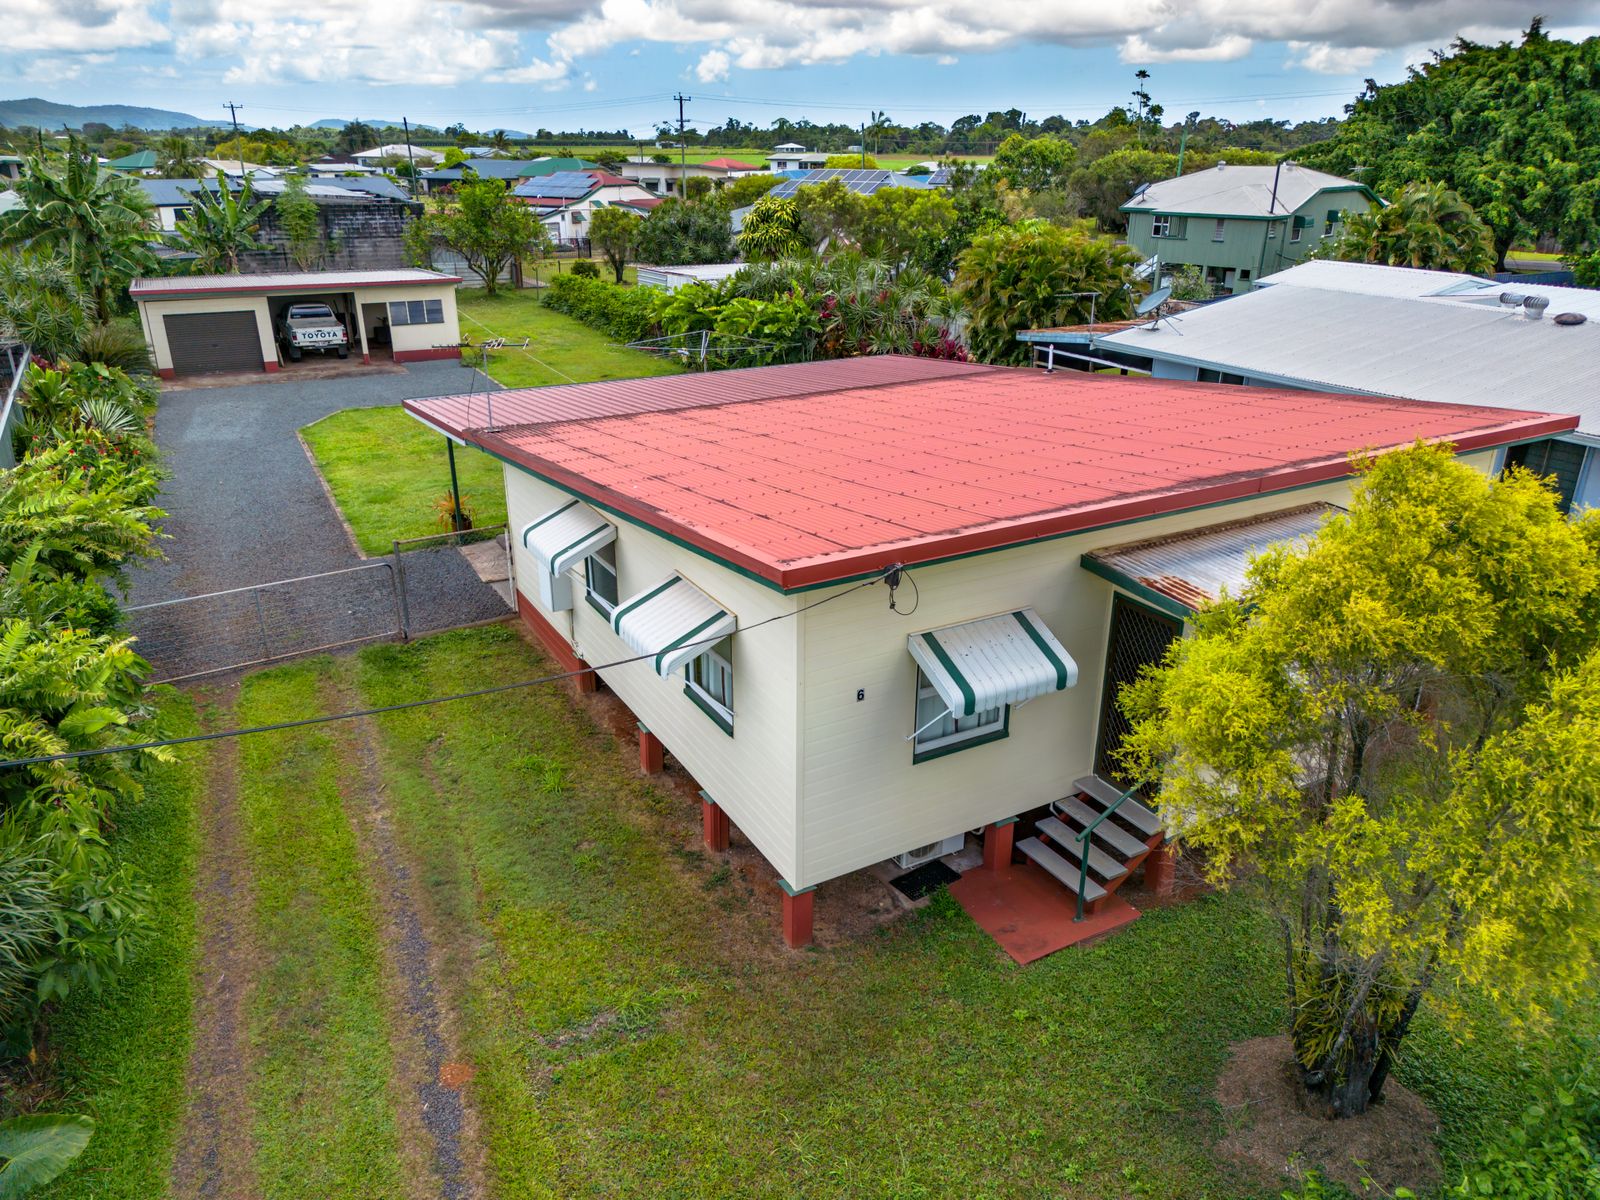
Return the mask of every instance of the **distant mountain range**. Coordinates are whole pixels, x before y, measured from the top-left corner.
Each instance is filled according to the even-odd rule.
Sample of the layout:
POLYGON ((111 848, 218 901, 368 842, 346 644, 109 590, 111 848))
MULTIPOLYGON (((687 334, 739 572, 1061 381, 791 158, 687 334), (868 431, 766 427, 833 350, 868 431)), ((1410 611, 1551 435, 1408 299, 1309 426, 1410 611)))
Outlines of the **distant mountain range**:
POLYGON ((117 128, 127 125, 146 130, 160 130, 226 125, 228 121, 200 118, 190 114, 175 111, 128 105, 100 105, 80 106, 53 102, 35 97, 0 102, 0 125, 11 127, 26 125, 46 129, 60 130, 64 126, 71 129, 81 129, 86 122, 98 122, 117 128))

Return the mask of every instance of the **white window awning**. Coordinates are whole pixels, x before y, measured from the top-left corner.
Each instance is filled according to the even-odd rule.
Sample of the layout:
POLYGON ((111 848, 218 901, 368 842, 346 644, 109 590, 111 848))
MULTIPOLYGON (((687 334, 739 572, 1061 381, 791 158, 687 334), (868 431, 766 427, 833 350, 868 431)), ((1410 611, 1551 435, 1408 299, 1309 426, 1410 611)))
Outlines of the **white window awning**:
POLYGON ((651 656, 653 669, 662 677, 670 677, 717 641, 737 630, 737 618, 679 574, 619 603, 610 619, 615 632, 635 653, 651 656))
POLYGON ((1076 663, 1033 609, 1025 609, 909 636, 909 651, 952 714, 968 717, 1005 704, 1013 705, 1074 686, 1079 675, 1076 663))
POLYGON ((589 506, 575 499, 535 519, 521 530, 521 541, 551 576, 561 576, 591 554, 616 540, 616 527, 589 506))

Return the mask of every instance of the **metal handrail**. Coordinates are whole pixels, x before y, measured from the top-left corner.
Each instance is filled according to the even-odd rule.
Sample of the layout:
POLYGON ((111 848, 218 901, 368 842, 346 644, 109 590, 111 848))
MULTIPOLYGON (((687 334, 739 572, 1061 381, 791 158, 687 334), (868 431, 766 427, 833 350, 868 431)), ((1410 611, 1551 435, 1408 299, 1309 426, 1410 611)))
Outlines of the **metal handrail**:
POLYGON ((1098 826, 1115 812, 1138 789, 1136 784, 1124 792, 1085 828, 1075 839, 1079 842, 1080 876, 1077 892, 1075 923, 1081 921, 1085 918, 1085 895, 1088 873, 1088 840, 1098 826))
POLYGON ((14 356, 13 351, 17 348, 8 344, 5 348, 6 359, 12 378, 0 408, 0 467, 8 468, 16 465, 12 447, 11 432, 23 383, 31 361, 31 349, 22 345, 20 359, 14 356))

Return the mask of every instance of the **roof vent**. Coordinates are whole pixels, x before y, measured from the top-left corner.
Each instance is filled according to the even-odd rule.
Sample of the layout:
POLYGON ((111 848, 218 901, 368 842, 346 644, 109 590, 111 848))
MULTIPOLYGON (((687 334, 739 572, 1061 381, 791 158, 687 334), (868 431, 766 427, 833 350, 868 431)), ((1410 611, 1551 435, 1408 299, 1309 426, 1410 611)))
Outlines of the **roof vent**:
POLYGON ((1523 304, 1525 315, 1529 320, 1541 320, 1550 302, 1547 296, 1536 295, 1530 295, 1524 299, 1523 304))
POLYGON ((1524 298, 1521 294, 1512 292, 1502 292, 1499 296, 1499 303, 1504 306, 1511 307, 1520 306, 1523 302, 1524 298))
POLYGON ((1225 160, 1219 160, 1216 165, 1216 170, 1221 171, 1226 168, 1227 164, 1225 160))
POLYGON ((1585 323, 1587 319, 1586 314, 1575 312, 1563 312, 1552 318, 1555 324, 1563 326, 1576 326, 1585 323))

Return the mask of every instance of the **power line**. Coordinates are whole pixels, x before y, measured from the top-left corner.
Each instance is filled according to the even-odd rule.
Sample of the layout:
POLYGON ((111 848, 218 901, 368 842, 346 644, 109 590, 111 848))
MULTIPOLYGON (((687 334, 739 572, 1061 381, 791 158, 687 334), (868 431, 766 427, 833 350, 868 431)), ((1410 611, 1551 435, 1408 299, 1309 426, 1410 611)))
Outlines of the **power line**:
MULTIPOLYGON (((374 707, 254 726, 238 727, 185 736, 0 761, 0 770, 185 745, 313 726, 393 713, 531 688, 654 659, 656 654, 643 654, 585 668, 469 691, 374 707)), ((686 642, 680 648, 708 646, 781 620, 786 620, 886 580, 891 588, 891 612, 895 591, 902 578, 909 580, 910 574, 899 563, 884 569, 881 574, 788 613, 781 613, 735 630, 732 634, 686 642)))

